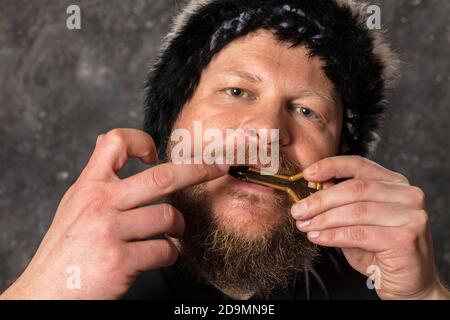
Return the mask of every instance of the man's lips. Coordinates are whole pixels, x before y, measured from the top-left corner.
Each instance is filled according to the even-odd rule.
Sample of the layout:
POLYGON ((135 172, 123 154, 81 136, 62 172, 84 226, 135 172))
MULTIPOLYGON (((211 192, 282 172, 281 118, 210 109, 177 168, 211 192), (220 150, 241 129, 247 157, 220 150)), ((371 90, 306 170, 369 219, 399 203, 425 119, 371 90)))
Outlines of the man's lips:
POLYGON ((229 174, 225 176, 226 182, 227 183, 234 186, 247 190, 251 192, 255 192, 269 194, 274 194, 275 190, 272 189, 267 187, 251 183, 245 182, 234 177, 229 174))

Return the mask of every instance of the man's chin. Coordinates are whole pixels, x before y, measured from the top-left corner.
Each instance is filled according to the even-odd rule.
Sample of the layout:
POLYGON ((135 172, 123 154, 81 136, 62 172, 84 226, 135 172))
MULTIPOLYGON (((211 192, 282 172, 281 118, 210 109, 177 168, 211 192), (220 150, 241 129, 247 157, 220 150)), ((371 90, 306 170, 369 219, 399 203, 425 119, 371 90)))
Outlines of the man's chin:
POLYGON ((286 213, 286 209, 273 205, 274 201, 270 201, 268 196, 248 193, 241 193, 233 195, 224 195, 214 201, 212 205, 214 217, 218 226, 226 232, 234 234, 237 237, 247 240, 255 240, 267 236, 279 227, 283 217, 286 213))

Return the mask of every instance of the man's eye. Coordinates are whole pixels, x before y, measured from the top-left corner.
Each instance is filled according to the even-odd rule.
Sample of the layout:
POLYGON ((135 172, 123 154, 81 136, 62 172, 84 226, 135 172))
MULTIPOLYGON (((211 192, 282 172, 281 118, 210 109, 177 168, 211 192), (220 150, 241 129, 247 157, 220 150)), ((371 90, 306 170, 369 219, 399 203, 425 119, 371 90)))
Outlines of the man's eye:
POLYGON ((225 91, 228 95, 229 95, 233 97, 242 98, 249 98, 249 94, 246 91, 239 88, 230 88, 225 91))
POLYGON ((301 115, 306 118, 310 118, 317 117, 316 113, 310 109, 305 107, 297 107, 296 106, 295 111, 301 115))

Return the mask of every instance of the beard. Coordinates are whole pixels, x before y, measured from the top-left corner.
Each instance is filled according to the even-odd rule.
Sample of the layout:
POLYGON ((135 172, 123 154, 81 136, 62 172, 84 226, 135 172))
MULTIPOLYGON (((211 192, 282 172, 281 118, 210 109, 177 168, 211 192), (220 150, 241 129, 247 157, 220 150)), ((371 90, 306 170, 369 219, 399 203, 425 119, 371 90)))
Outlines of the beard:
MULTIPOLYGON (((223 212, 216 212, 222 210, 228 210, 222 206, 219 210, 214 204, 212 192, 207 189, 206 184, 201 184, 183 190, 169 196, 169 202, 181 211, 184 215, 186 227, 184 236, 180 241, 180 262, 194 277, 203 282, 211 284, 224 291, 229 290, 241 293, 252 293, 254 298, 267 299, 278 293, 287 291, 298 273, 305 271, 305 267, 318 255, 317 246, 308 241, 307 237, 296 228, 295 221, 290 214, 291 201, 286 194, 277 192, 270 196, 260 196, 225 185, 215 191, 222 195, 247 204, 239 207, 238 211, 243 215, 252 208, 263 208, 277 215, 278 219, 268 222, 258 218, 248 222, 253 224, 258 223, 260 232, 256 233, 249 232, 244 223, 238 228, 229 228, 223 218, 223 212)), ((280 167, 279 174, 290 175, 300 172, 300 165, 280 154, 280 167)))

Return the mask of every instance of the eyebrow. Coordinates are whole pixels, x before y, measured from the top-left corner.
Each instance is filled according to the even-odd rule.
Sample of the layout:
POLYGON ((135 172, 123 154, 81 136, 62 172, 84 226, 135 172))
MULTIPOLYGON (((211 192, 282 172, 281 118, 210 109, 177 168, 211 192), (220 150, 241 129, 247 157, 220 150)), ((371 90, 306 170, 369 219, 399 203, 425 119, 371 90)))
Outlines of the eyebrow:
POLYGON ((249 71, 230 69, 226 69, 228 70, 225 70, 228 74, 242 78, 250 82, 256 83, 257 82, 262 82, 262 80, 258 75, 248 72, 249 71))
POLYGON ((312 96, 316 96, 323 99, 333 103, 337 103, 337 101, 333 98, 332 97, 317 91, 311 90, 304 90, 302 91, 301 91, 299 96, 298 98, 308 97, 312 96))
MULTIPOLYGON (((257 75, 253 73, 243 70, 229 69, 225 69, 226 73, 235 76, 242 78, 250 82, 256 83, 261 82, 262 82, 262 79, 257 75)), ((323 93, 312 90, 301 90, 297 98, 301 98, 313 96, 316 96, 325 100, 334 103, 332 104, 337 104, 337 102, 334 98, 323 93)))

